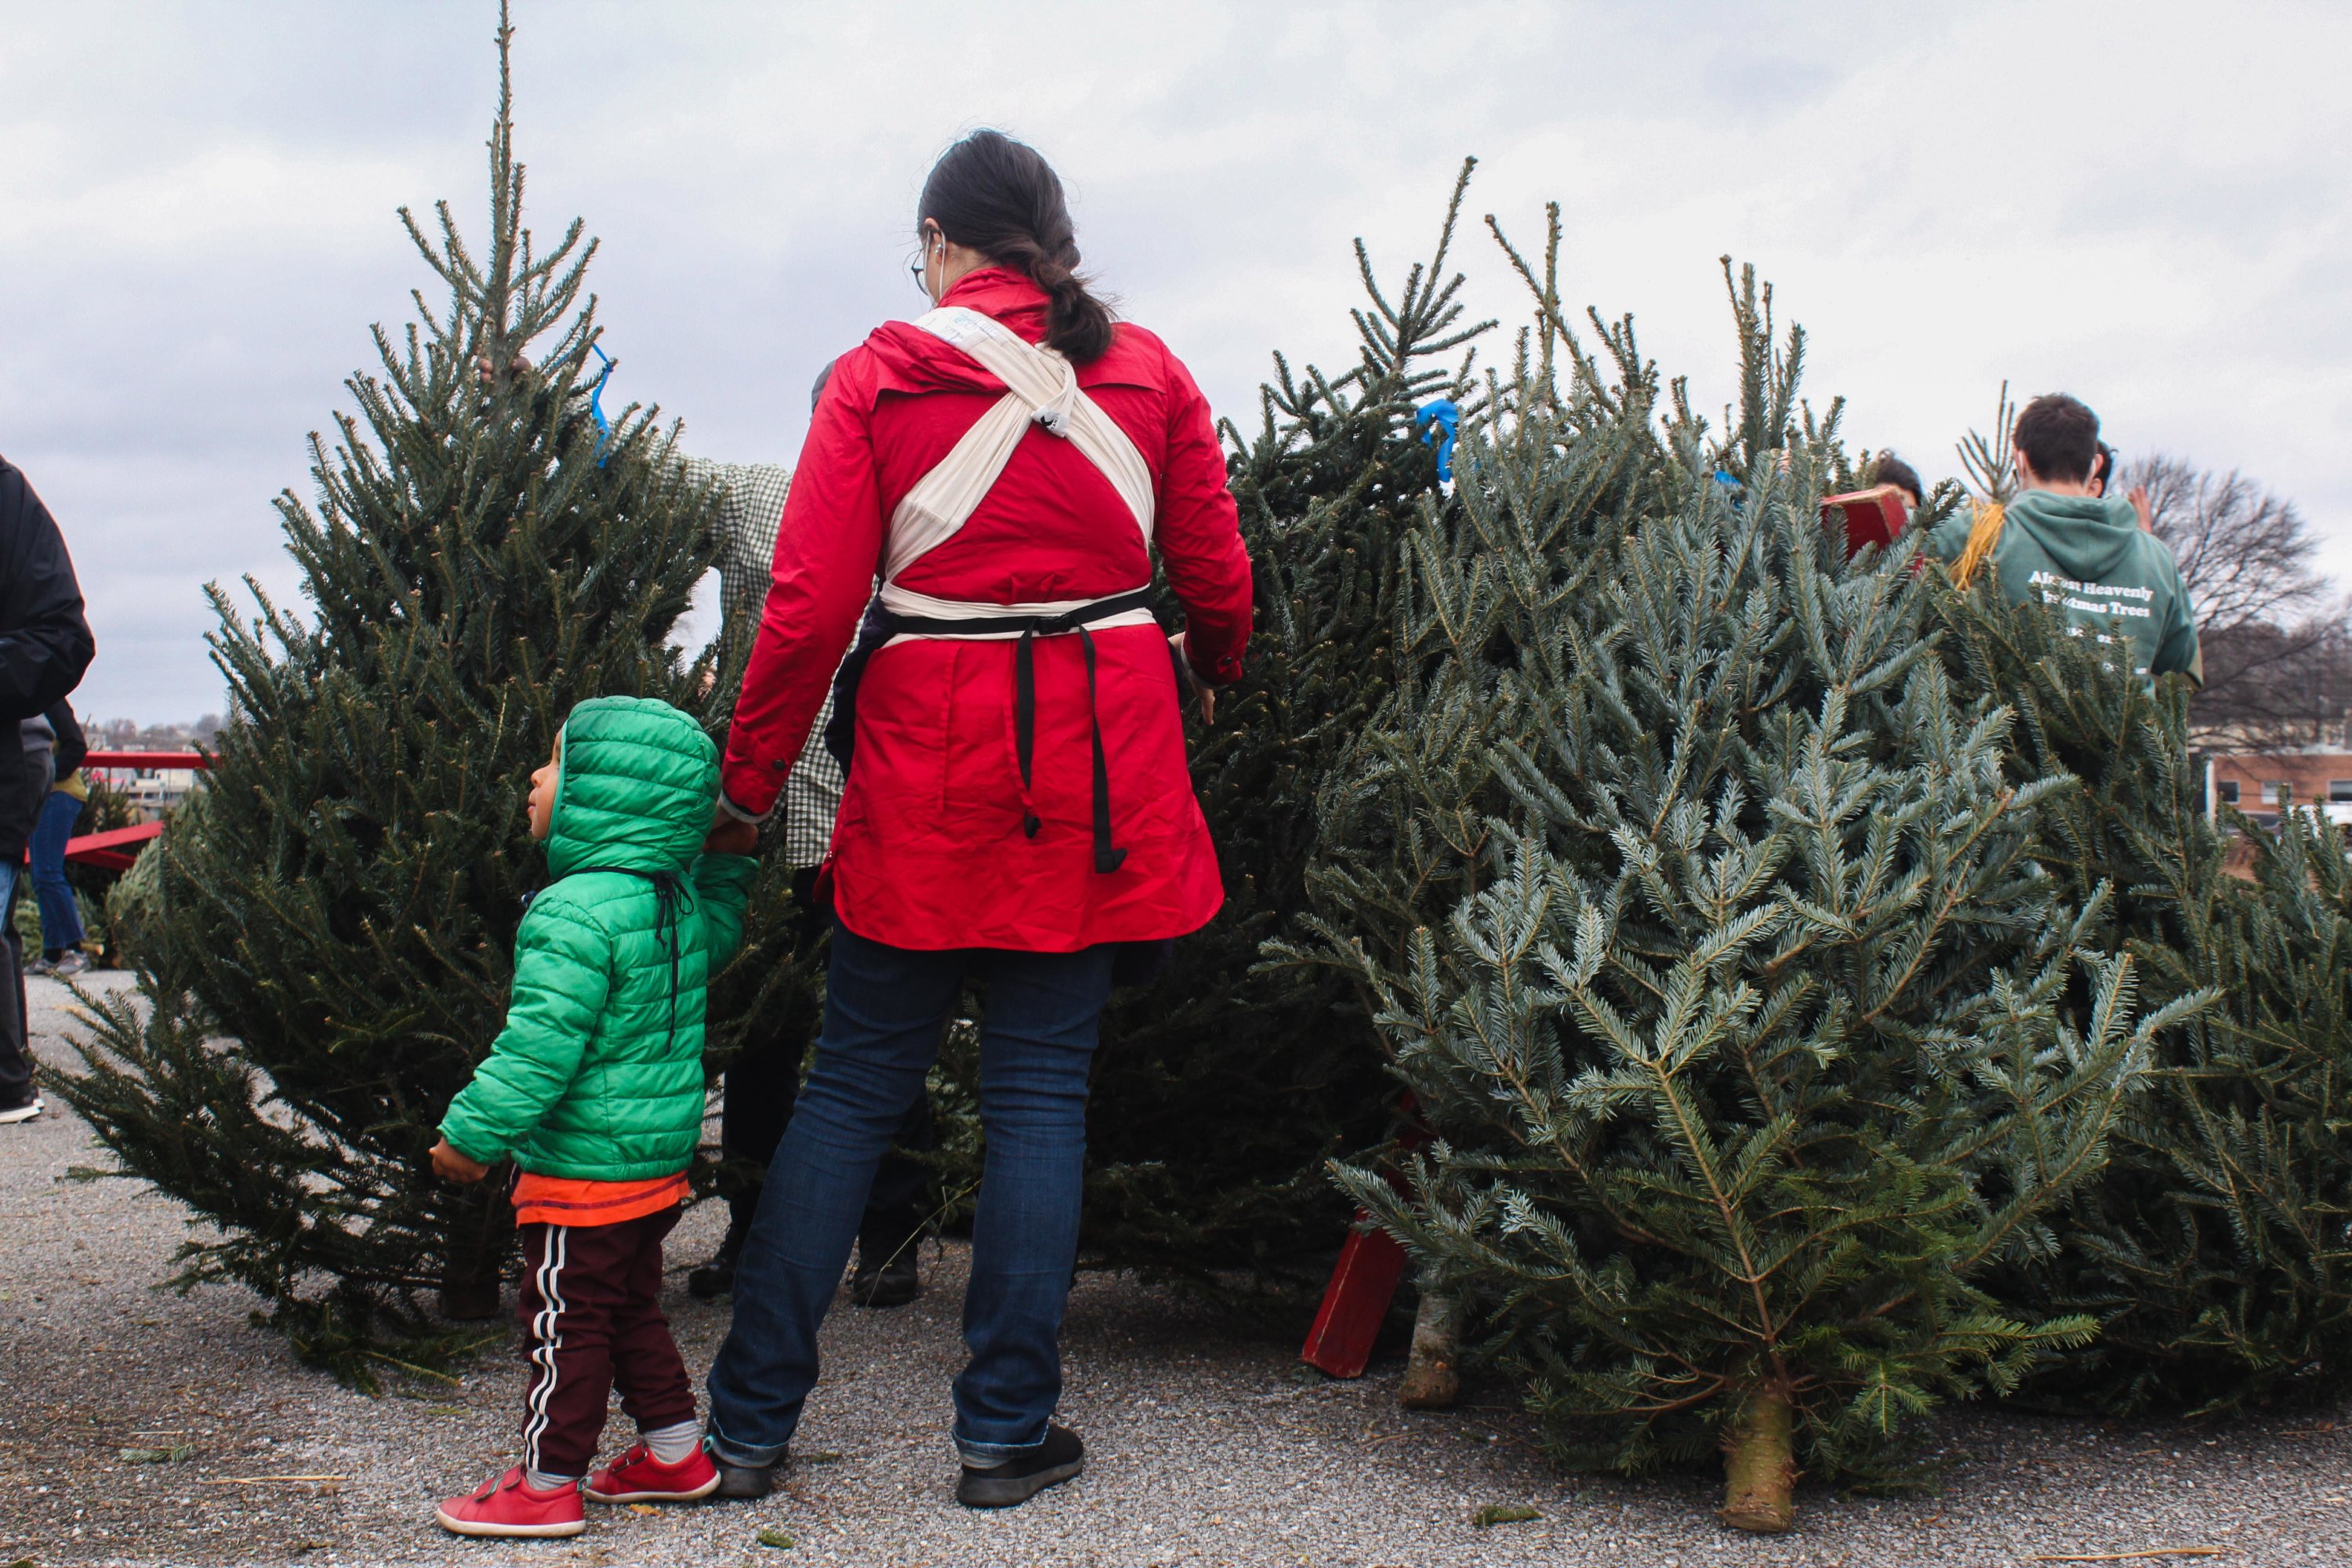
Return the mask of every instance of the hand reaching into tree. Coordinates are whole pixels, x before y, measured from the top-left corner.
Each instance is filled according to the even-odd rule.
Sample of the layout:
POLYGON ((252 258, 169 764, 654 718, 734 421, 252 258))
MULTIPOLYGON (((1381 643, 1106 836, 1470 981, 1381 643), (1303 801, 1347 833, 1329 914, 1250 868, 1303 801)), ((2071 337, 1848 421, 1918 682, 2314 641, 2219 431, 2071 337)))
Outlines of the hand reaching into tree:
POLYGON ((1215 703, 1215 689, 1199 678, 1185 657, 1185 633, 1180 632, 1170 637, 1170 642, 1176 654, 1176 662, 1188 691, 1197 694, 1203 724, 1213 724, 1215 703))

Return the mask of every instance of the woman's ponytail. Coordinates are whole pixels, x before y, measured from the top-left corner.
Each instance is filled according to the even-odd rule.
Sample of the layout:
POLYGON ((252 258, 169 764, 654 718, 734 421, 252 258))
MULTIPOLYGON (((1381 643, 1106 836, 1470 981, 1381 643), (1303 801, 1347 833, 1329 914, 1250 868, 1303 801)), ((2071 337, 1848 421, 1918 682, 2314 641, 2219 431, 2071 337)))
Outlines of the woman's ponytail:
POLYGON ((933 221, 950 242, 977 250, 994 263, 1024 272, 1050 296, 1046 344, 1075 363, 1087 363, 1107 353, 1113 340, 1113 316, 1076 270, 1081 259, 1062 183, 1042 156, 1033 149, 993 130, 981 130, 962 139, 941 156, 928 177, 919 205, 919 221, 933 221))

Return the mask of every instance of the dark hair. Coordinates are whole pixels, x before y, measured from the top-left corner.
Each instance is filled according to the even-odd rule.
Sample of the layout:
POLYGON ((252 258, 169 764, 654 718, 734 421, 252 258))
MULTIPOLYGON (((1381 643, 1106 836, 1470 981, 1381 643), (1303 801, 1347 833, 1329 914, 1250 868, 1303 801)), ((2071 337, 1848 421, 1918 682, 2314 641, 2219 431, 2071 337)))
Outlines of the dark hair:
POLYGON ((918 222, 935 222, 948 241, 979 251, 992 261, 1025 274, 1052 297, 1045 342, 1075 363, 1086 363, 1100 357, 1112 345, 1113 323, 1108 307, 1091 294, 1076 269, 1081 259, 1061 180, 1037 151, 994 130, 982 129, 956 142, 938 161, 927 179, 919 202, 918 222))
POLYGON ((1915 506, 1923 503, 1925 491, 1919 475, 1911 466, 1890 450, 1881 454, 1873 470, 1873 483, 1877 484, 1891 484, 1905 491, 1910 496, 1915 506))
POLYGON ((2117 466, 2117 454, 2112 447, 2103 441, 2098 444, 2092 471, 2088 478, 2099 484, 2102 495, 2105 495, 2116 480, 2117 466))
POLYGON ((2020 413, 2013 430, 2013 440, 2042 480, 2078 482, 2089 479, 2099 447, 2099 423, 2096 415, 2082 402, 2065 394, 2037 396, 2020 413))

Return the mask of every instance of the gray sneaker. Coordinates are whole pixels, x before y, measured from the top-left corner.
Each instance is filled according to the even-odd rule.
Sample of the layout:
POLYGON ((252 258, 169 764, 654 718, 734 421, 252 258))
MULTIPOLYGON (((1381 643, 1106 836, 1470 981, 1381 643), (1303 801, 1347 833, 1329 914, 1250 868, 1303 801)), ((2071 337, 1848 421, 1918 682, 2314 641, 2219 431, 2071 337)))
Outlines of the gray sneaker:
POLYGON ((69 949, 47 971, 54 977, 62 979, 85 973, 92 967, 89 956, 79 949, 69 949))
POLYGON ((26 960, 22 967, 22 973, 28 976, 38 976, 50 974, 56 967, 56 962, 47 957, 46 953, 40 953, 26 960))

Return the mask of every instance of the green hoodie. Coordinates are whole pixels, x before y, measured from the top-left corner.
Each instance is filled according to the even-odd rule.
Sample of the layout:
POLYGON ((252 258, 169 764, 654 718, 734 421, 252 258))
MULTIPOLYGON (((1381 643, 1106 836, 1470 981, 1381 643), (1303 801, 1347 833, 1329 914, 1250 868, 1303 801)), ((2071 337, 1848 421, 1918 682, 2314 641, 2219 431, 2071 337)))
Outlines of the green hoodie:
MULTIPOLYGON (((2113 645, 2118 632, 2130 648, 2133 670, 2145 678, 2180 671, 2202 684, 2201 658, 2189 597, 2169 548, 2138 526, 2136 511, 2126 498, 2063 497, 2044 490, 2026 490, 2006 506, 2002 530, 1990 555, 2000 592, 2010 603, 2037 602, 2058 607, 2074 634, 2113 645)), ((1928 535, 1927 549, 1947 562, 1957 559, 1967 543, 1972 519, 1958 515, 1937 526, 1928 535)))
POLYGON ((453 1100, 439 1131, 456 1150, 486 1163, 510 1153, 523 1171, 568 1179, 635 1181, 674 1174, 691 1163, 706 1107, 702 1059, 708 975, 734 954, 756 863, 751 857, 700 855, 717 791, 718 760, 712 742, 687 715, 656 700, 602 697, 578 705, 564 724, 547 856, 554 880, 532 900, 520 928, 507 1022, 468 1086, 453 1100))

